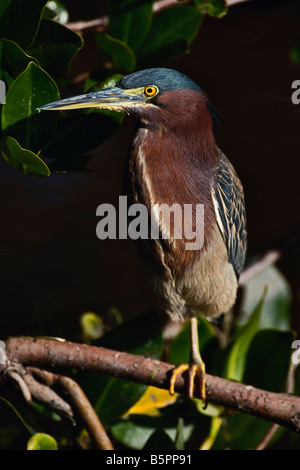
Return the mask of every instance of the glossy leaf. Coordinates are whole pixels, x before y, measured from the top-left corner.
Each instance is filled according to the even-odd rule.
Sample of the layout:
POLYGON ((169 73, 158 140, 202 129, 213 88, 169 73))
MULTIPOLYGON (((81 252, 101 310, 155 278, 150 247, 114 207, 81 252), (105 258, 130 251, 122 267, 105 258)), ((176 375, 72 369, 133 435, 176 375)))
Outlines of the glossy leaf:
POLYGON ((240 325, 247 323, 248 319, 259 300, 261 295, 263 286, 267 286, 267 290, 264 302, 263 313, 260 317, 259 326, 260 329, 266 328, 273 328, 284 331, 289 331, 291 327, 290 323, 291 313, 291 307, 290 309, 292 295, 290 286, 285 278, 276 266, 270 266, 257 275, 247 283, 244 289, 242 309, 243 314, 239 324, 240 325))
POLYGON ((82 337, 85 343, 89 342, 92 340, 99 339, 103 335, 104 331, 104 323, 101 317, 95 313, 87 311, 83 313, 80 317, 80 324, 82 337))
POLYGON ((67 9, 64 5, 64 4, 57 0, 52 0, 54 1, 48 1, 45 8, 43 12, 42 18, 46 19, 50 19, 55 21, 61 24, 64 24, 68 22, 69 18, 69 14, 67 9))
POLYGON ((40 64, 52 77, 57 78, 63 77, 67 73, 70 63, 74 57, 83 46, 83 40, 79 35, 62 25, 54 21, 43 19, 42 18, 38 32, 32 44, 28 53, 36 58, 40 64))
POLYGON ((3 158, 15 168, 21 171, 25 175, 32 174, 40 176, 50 176, 50 171, 46 164, 35 154, 29 150, 23 149, 15 139, 9 136, 6 137, 3 137, 0 141, 0 150, 3 158))
POLYGON ((212 447, 217 437, 221 427, 222 423, 222 418, 220 417, 213 417, 211 421, 211 427, 209 433, 209 434, 202 444, 199 450, 210 450, 212 447))
POLYGON ((227 12, 228 8, 227 7, 226 0, 194 0, 199 9, 203 14, 207 14, 214 17, 220 18, 224 16, 227 12))
MULTIPOLYGON (((79 166, 87 162, 90 157, 82 157, 82 154, 88 152, 107 139, 115 132, 118 127, 118 123, 101 114, 96 112, 90 113, 86 113, 76 110, 71 113, 67 113, 59 120, 54 137, 42 149, 42 154, 44 157, 57 159, 62 158, 66 158, 65 162, 69 167, 74 157, 80 156, 79 166)), ((52 113, 50 110, 47 114, 52 113)))
MULTIPOLYGON (((196 411, 191 406, 188 411, 185 405, 181 410, 180 405, 176 404, 160 409, 160 414, 155 416, 135 415, 131 415, 129 419, 123 419, 111 427, 111 431, 114 438, 124 445, 136 449, 143 449, 150 438, 156 431, 163 430, 169 437, 177 449, 184 448, 184 443, 189 440, 195 429, 195 422, 205 433, 206 423, 207 419, 194 412, 196 411), (184 415, 184 421, 182 418, 184 415)), ((163 449, 163 447, 158 448, 163 449)))
POLYGON ((153 423, 153 426, 143 426, 143 424, 135 421, 127 420, 123 420, 112 426, 111 431, 114 438, 121 443, 126 446, 132 449, 142 449, 148 440, 155 430, 155 423, 153 423))
POLYGON ((25 71, 20 74, 12 84, 7 93, 6 98, 6 104, 2 110, 2 127, 5 135, 9 135, 13 137, 25 148, 29 149, 34 152, 38 151, 54 130, 57 122, 58 113, 54 112, 48 113, 39 113, 38 107, 49 102, 59 99, 59 94, 57 86, 50 76, 33 62, 30 62, 25 71))
POLYGON ((272 424, 267 421, 260 419, 250 415, 242 414, 235 414, 227 420, 225 431, 226 437, 226 447, 233 450, 254 450, 264 437, 272 425, 272 424))
POLYGON ((243 327, 240 330, 234 339, 227 360, 225 373, 225 377, 232 380, 241 381, 243 377, 244 373, 246 360, 248 351, 251 343, 254 337, 258 330, 261 312, 262 312, 266 292, 265 292, 256 308, 253 313, 248 323, 243 327))
POLYGON ((4 80, 8 89, 12 83, 26 68, 30 62, 36 62, 38 66, 37 60, 26 53, 19 47, 19 45, 10 40, 0 39, 0 79, 4 80))
POLYGON ((11 40, 17 43, 21 47, 26 50, 29 47, 35 36, 39 26, 40 20, 46 0, 1 0, 0 5, 0 37, 11 40))
MULTIPOLYGON (((84 153, 88 152, 109 138, 117 129, 125 114, 107 110, 99 110, 91 107, 90 109, 66 112, 61 115, 58 124, 55 135, 42 149, 43 156, 57 160, 49 166, 55 171, 74 170, 78 170, 83 168, 89 159, 89 156, 83 156, 84 153)), ((122 75, 117 74, 112 76, 93 87, 90 91, 94 91, 113 86, 122 75)))
POLYGON ((191 43, 197 34, 201 24, 203 16, 197 8, 190 6, 183 5, 165 10, 154 16, 150 30, 143 43, 136 53, 138 58, 138 67, 163 65, 166 62, 182 54, 188 52, 191 43))
MULTIPOLYGON (((133 383, 111 377, 105 377, 98 374, 89 373, 80 379, 82 386, 89 397, 95 409, 104 424, 116 422, 133 404, 137 402, 147 387, 137 383, 133 383)), ((149 312, 129 322, 123 324, 111 331, 94 344, 106 347, 120 351, 126 351, 135 354, 140 354, 149 356, 159 358, 161 354, 163 344, 159 320, 156 312, 149 312)))
POLYGON ((271 330, 264 330, 258 332, 250 345, 246 360, 244 377, 242 382, 250 384, 256 387, 276 392, 283 392, 285 387, 290 361, 292 343, 295 338, 292 332, 286 332, 271 330))
POLYGON ((100 33, 95 36, 97 46, 101 52, 107 59, 107 60, 111 61, 115 69, 119 71, 131 72, 134 70, 136 63, 136 58, 134 53, 130 47, 126 43, 114 38, 109 35, 105 33, 100 33))
POLYGON ((177 398, 177 394, 171 396, 168 390, 160 389, 156 387, 149 386, 141 397, 126 413, 123 417, 127 417, 131 414, 140 414, 152 416, 156 416, 159 415, 159 409, 175 402, 177 398))
MULTIPOLYGON (((23 405, 18 404, 18 409, 9 401, 4 397, 0 395, 0 406, 1 414, 3 413, 2 409, 1 409, 3 405, 8 406, 21 422, 28 435, 28 433, 32 434, 39 430, 39 427, 35 420, 34 420, 30 414, 26 405, 27 404, 23 405)), ((2 451, 2 444, 0 444, 0 448, 2 451)), ((9 436, 5 435, 7 436, 9 440, 9 436)))
POLYGON ((185 446, 184 442, 185 442, 184 422, 183 418, 181 417, 178 418, 177 426, 177 430, 174 442, 177 451, 178 450, 184 450, 185 446))
POLYGON ((56 440, 51 436, 47 434, 43 433, 38 433, 34 435, 28 440, 27 446, 27 450, 58 450, 58 446, 56 440))
POLYGON ((109 13, 110 17, 109 28, 109 34, 113 37, 118 39, 126 43, 135 51, 143 42, 150 28, 152 20, 152 15, 153 1, 133 0, 126 2, 122 0, 115 0, 110 3, 110 9, 109 13))
POLYGON ((202 400, 198 399, 194 399, 195 404, 198 411, 202 414, 213 418, 218 417, 224 413, 224 407, 219 405, 216 405, 208 402, 204 408, 204 403, 202 400))

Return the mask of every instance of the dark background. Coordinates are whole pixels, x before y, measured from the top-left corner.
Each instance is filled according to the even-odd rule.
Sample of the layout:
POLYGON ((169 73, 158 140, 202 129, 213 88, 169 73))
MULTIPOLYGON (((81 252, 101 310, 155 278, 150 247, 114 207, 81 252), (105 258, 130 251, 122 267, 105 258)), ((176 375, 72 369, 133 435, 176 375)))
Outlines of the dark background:
MULTIPOLYGON (((125 318, 136 316, 153 305, 142 277, 132 240, 111 240, 101 241, 96 238, 96 207, 102 203, 117 204, 121 188, 123 166, 133 127, 131 119, 127 117, 122 126, 106 143, 95 149, 85 172, 53 175, 47 179, 30 176, 23 176, 0 159, 0 212, 1 216, 0 245, 0 280, 1 336, 39 333, 39 318, 43 317, 48 335, 60 334, 72 340, 79 333, 78 316, 86 310, 92 310, 101 315, 112 305, 118 306, 125 318)), ((300 107, 291 103, 291 83, 300 78, 300 66, 291 62, 289 54, 300 34, 300 1, 256 1, 230 6, 228 15, 220 20, 207 17, 189 54, 168 65, 190 76, 205 90, 212 103, 224 118, 225 124, 221 123, 217 132, 218 144, 234 164, 245 188, 249 236, 249 259, 276 247, 285 248, 279 266, 291 284, 294 293, 293 318, 294 327, 300 330, 299 307, 299 229, 300 223, 299 204, 300 200, 299 183, 300 157, 299 153, 300 107)), ((85 46, 73 62, 70 72, 73 77, 95 66, 99 58, 91 36, 86 35, 85 46)), ((105 3, 100 7, 91 1, 77 2, 71 1, 65 2, 71 14, 70 20, 91 19, 105 13, 105 3)), ((78 90, 64 91, 76 94, 78 90)))

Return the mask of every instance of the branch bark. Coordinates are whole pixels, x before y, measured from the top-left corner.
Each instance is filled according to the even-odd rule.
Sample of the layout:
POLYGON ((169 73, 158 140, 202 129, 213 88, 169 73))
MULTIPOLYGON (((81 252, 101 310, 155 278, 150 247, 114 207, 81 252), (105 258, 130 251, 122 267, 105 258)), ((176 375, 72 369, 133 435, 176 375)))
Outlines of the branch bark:
POLYGON ((85 394, 79 385, 74 380, 69 377, 57 374, 34 367, 26 367, 27 371, 36 376, 47 386, 47 394, 51 391, 50 387, 57 383, 63 388, 64 392, 69 398, 73 406, 80 418, 91 439, 99 450, 113 450, 113 446, 100 420, 85 394))
MULTIPOLYGON (((45 339, 21 338, 10 338, 6 344, 7 357, 11 361, 21 363, 25 366, 33 366, 53 371, 65 371, 71 368, 82 370, 92 370, 107 375, 147 385, 151 385, 168 390, 171 373, 175 366, 150 358, 83 344, 67 342, 61 342, 45 339)), ((206 379, 207 401, 227 407, 237 411, 247 413, 284 426, 294 431, 300 431, 300 398, 284 393, 274 393, 207 374, 206 379)), ((185 373, 177 377, 174 391, 187 395, 187 378, 185 373)))

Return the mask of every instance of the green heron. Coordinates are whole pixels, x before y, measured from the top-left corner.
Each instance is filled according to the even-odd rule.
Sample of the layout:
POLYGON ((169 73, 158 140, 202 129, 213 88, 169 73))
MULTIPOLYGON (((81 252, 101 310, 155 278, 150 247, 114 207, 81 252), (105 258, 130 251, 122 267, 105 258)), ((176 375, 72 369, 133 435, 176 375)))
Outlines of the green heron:
POLYGON ((135 117, 136 126, 128 156, 127 175, 127 193, 130 200, 146 206, 150 217, 152 207, 164 204, 171 208, 175 203, 183 208, 187 204, 192 206, 192 229, 204 232, 203 245, 198 249, 187 249, 187 236, 173 237, 176 228, 175 215, 172 224, 166 224, 161 212, 156 220, 161 236, 139 241, 139 248, 150 283, 159 305, 173 320, 190 317, 191 362, 174 368, 170 383, 170 393, 174 393, 174 388, 177 375, 184 370, 189 370, 188 391, 190 397, 194 396, 195 377, 199 380, 201 398, 205 400, 205 366, 199 351, 197 315, 202 315, 210 319, 216 318, 229 311, 235 302, 239 275, 244 264, 247 240, 243 188, 233 166, 218 147, 213 134, 214 110, 200 87, 192 80, 175 70, 160 68, 154 68, 136 72, 124 77, 114 87, 65 99, 45 105, 40 109, 61 110, 92 107, 109 109, 127 113, 135 117), (196 218, 196 205, 204 206, 204 218, 199 222, 196 218))

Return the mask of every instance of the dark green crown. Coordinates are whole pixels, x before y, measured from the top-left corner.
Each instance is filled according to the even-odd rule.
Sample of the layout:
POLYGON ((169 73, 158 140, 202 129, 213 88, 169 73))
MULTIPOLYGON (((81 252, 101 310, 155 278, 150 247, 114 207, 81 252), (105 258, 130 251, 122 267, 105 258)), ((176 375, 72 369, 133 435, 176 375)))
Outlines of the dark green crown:
POLYGON ((117 85, 124 89, 129 89, 151 85, 155 85, 159 88, 160 92, 182 89, 191 89, 202 92, 201 88, 192 80, 183 74, 175 70, 166 68, 152 68, 150 69, 142 70, 126 76, 119 81, 117 85))

